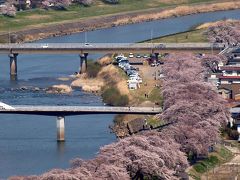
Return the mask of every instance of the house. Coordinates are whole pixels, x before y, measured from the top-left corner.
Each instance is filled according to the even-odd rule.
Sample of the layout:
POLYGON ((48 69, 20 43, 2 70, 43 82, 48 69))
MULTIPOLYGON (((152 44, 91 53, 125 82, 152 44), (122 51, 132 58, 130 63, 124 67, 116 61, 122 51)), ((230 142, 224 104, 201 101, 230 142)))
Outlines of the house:
POLYGON ((222 87, 219 87, 218 89, 218 93, 225 99, 232 99, 232 90, 222 87))
MULTIPOLYGON (((207 78, 209 83, 211 83, 214 87, 218 87, 219 83, 219 81, 218 74, 212 74, 207 78)), ((161 79, 161 75, 160 73, 160 77, 161 79)))

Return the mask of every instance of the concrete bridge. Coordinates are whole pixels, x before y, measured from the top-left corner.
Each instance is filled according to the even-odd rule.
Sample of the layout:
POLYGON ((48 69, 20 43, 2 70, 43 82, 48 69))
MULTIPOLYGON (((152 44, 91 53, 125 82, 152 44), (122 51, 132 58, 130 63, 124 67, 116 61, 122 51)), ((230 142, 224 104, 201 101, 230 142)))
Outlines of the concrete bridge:
POLYGON ((153 115, 158 114, 162 112, 162 108, 156 107, 119 107, 97 106, 32 106, 28 105, 10 106, 3 103, 2 102, 2 106, 0 103, 0 114, 21 114, 40 115, 53 116, 57 116, 57 140, 60 141, 64 141, 65 139, 65 116, 76 115, 97 114, 134 114, 145 115, 143 114, 153 115))
POLYGON ((224 49, 224 44, 208 43, 95 43, 91 44, 87 43, 48 43, 50 44, 42 43, 36 43, 14 44, 0 44, 0 53, 4 54, 8 54, 10 59, 10 76, 17 76, 17 56, 20 54, 79 54, 80 58, 80 69, 79 73, 84 73, 87 68, 87 57, 89 53, 133 53, 148 53, 155 54, 157 60, 159 53, 163 52, 180 51, 198 51, 196 52, 208 51, 212 52, 215 51, 219 52, 224 49))

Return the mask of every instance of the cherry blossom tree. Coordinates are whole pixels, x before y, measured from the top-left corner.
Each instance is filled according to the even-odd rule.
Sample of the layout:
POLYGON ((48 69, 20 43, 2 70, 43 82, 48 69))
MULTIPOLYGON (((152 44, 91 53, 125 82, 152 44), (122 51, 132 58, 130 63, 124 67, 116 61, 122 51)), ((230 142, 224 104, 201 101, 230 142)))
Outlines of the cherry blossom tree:
POLYGON ((230 45, 234 45, 240 42, 240 21, 234 20, 229 20, 225 21, 221 21, 216 24, 213 26, 209 27, 206 33, 208 35, 208 39, 212 42, 222 43, 226 43, 230 45))
POLYGON ((16 9, 14 5, 7 2, 7 3, 4 4, 0 9, 0 14, 6 15, 7 16, 12 17, 16 16, 16 9))
POLYGON ((229 118, 229 112, 225 105, 224 100, 220 97, 212 86, 206 82, 204 82, 204 73, 206 73, 205 67, 206 68, 214 69, 214 66, 211 66, 211 63, 220 61, 221 57, 211 56, 207 56, 200 59, 196 58, 193 54, 176 54, 171 56, 164 62, 166 62, 163 68, 164 78, 162 90, 164 101, 164 110, 161 116, 159 117, 172 124, 171 127, 164 129, 164 133, 175 139, 181 146, 181 150, 187 153, 187 154, 192 153, 197 155, 202 154, 208 154, 208 148, 219 140, 219 128, 225 125, 229 118))
MULTIPOLYGON (((170 55, 165 61, 163 69, 164 76, 162 90, 164 101, 164 112, 157 116, 167 122, 168 126, 158 131, 147 131, 119 140, 119 141, 103 147, 95 158, 91 160, 84 160, 77 158, 71 161, 71 168, 66 170, 56 169, 50 171, 39 176, 30 176, 25 179, 54 179, 92 179, 96 180, 105 179, 115 180, 130 179, 179 179, 178 173, 183 172, 188 165, 186 154, 201 155, 207 155, 209 146, 210 147, 219 140, 219 128, 227 122, 229 117, 229 112, 225 105, 225 101, 220 97, 210 84, 204 81, 204 74, 212 62, 219 61, 210 56, 200 59, 192 54, 181 54, 170 55)), ((14 180, 19 180, 23 177, 14 177, 14 180)))
POLYGON ((71 4, 71 0, 44 0, 42 3, 43 7, 47 9, 51 7, 55 8, 56 9, 62 10, 66 10, 69 5, 71 4))

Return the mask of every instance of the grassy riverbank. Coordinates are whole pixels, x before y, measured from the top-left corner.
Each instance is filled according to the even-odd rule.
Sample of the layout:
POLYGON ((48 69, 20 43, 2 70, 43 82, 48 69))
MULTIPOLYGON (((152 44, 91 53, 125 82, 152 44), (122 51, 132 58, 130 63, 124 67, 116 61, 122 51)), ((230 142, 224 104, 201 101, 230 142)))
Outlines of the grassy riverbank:
POLYGON ((217 145, 215 151, 210 153, 209 154, 207 158, 203 158, 205 159, 199 161, 195 164, 189 168, 188 173, 193 179, 200 180, 202 175, 207 173, 210 171, 214 171, 214 168, 221 165, 222 164, 231 160, 233 157, 234 156, 232 152, 225 147, 221 145, 217 145))
POLYGON ((204 36, 204 31, 206 31, 206 29, 194 29, 189 31, 178 33, 170 35, 157 38, 152 39, 152 41, 150 40, 144 41, 144 42, 163 43, 192 43, 197 42, 195 43, 204 42, 208 42, 207 36, 205 34, 204 36))
POLYGON ((94 17, 102 15, 112 14, 126 12, 140 10, 144 7, 145 9, 152 8, 163 8, 170 7, 178 5, 200 3, 209 2, 216 2, 216 0, 183 0, 179 1, 173 0, 153 0, 155 1, 147 0, 140 0, 142 1, 134 0, 121 0, 119 4, 113 5, 106 4, 99 0, 96 0, 93 5, 89 7, 85 7, 80 5, 71 5, 67 11, 47 10, 40 9, 36 9, 18 12, 15 18, 0 16, 0 32, 8 31, 9 30, 14 31, 23 29, 28 28, 39 27, 39 25, 53 24, 58 22, 71 21, 90 17, 94 17))
POLYGON ((31 41, 45 38, 53 36, 59 36, 79 32, 121 25, 166 18, 186 15, 206 12, 210 12, 224 10, 236 9, 240 8, 240 2, 232 1, 229 2, 224 0, 183 0, 179 1, 173 0, 140 0, 142 1, 134 0, 121 0, 119 4, 113 5, 106 4, 99 0, 96 0, 94 4, 89 7, 85 7, 78 5, 72 5, 65 11, 48 10, 38 9, 18 12, 16 17, 14 18, 7 17, 0 15, 0 35, 1 33, 0 42, 7 42, 9 33, 19 35, 18 40, 21 41, 31 41), (144 10, 141 8, 144 7, 144 10))

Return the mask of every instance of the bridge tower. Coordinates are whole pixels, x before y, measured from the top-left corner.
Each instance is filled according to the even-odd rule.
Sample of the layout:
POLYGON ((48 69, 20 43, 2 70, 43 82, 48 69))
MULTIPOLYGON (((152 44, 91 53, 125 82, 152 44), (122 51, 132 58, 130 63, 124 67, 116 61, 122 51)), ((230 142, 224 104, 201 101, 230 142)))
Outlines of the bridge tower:
POLYGON ((18 76, 17 75, 17 58, 18 54, 16 53, 11 53, 10 55, 9 53, 10 63, 10 74, 11 78, 14 77, 18 76))
POLYGON ((88 53, 84 53, 79 55, 80 57, 80 68, 79 73, 81 74, 86 72, 87 70, 87 59, 88 53))
POLYGON ((57 119, 57 140, 58 142, 62 142, 65 141, 65 117, 63 116, 58 116, 57 119))

